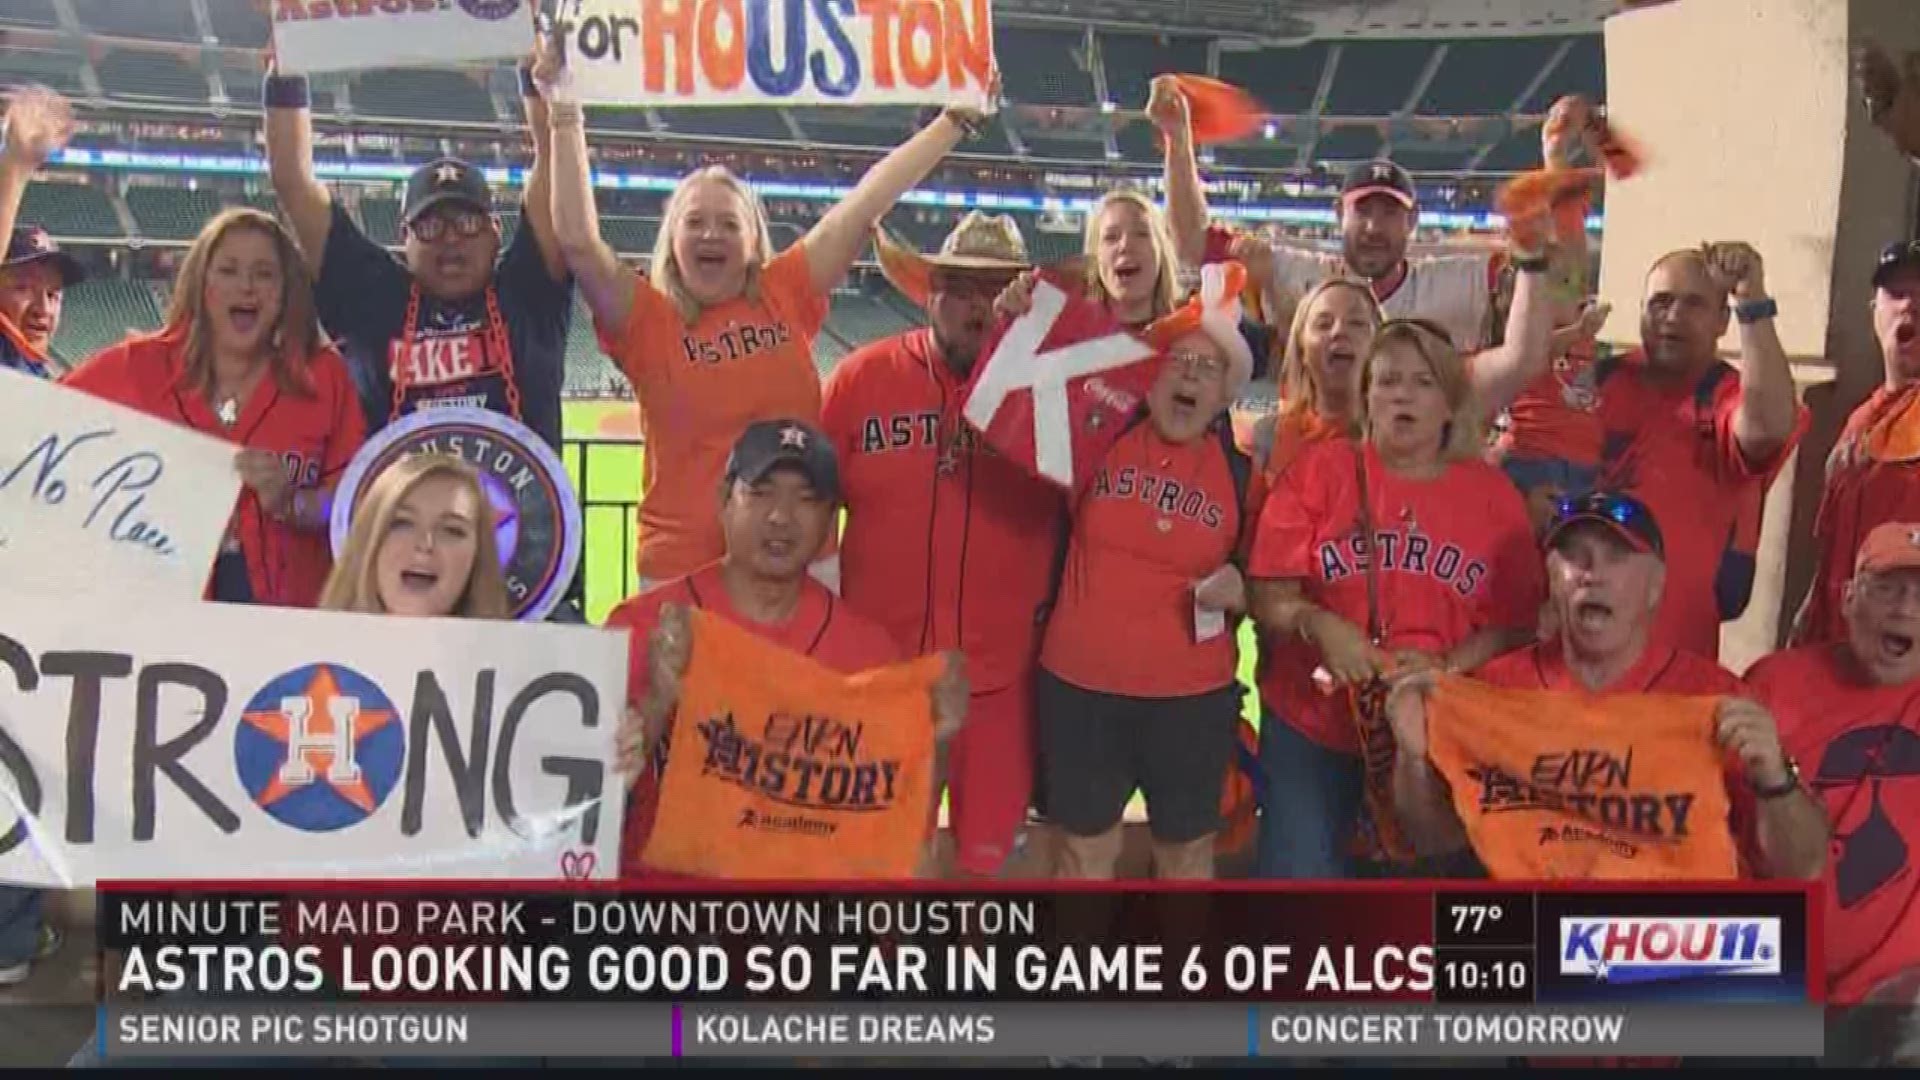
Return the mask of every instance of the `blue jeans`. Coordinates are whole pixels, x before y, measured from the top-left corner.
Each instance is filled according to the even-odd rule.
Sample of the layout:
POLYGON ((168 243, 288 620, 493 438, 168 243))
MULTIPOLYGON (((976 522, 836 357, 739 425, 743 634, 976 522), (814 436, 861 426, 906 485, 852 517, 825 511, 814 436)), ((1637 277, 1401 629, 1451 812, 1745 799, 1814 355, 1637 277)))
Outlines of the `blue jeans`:
POLYGON ((0 884, 0 967, 8 967, 32 960, 38 949, 43 921, 43 911, 46 892, 42 889, 0 884))
POLYGON ((1355 874, 1345 848, 1362 809, 1364 772, 1360 756, 1328 749, 1306 737, 1280 718, 1264 710, 1259 736, 1259 762, 1265 775, 1257 855, 1256 876, 1271 879, 1348 879, 1355 874))

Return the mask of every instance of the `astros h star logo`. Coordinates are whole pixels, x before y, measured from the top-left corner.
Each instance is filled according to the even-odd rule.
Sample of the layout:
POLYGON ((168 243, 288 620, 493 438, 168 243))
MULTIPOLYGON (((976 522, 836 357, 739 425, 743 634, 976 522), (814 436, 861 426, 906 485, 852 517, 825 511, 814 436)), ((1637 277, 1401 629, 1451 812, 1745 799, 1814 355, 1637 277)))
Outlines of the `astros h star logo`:
POLYGON ((375 813, 398 782, 405 755, 405 736, 399 712, 381 689, 360 673, 342 665, 325 663, 300 667, 268 682, 247 704, 235 737, 236 769, 245 789, 258 806, 283 823, 307 832, 328 832, 354 825, 375 813))

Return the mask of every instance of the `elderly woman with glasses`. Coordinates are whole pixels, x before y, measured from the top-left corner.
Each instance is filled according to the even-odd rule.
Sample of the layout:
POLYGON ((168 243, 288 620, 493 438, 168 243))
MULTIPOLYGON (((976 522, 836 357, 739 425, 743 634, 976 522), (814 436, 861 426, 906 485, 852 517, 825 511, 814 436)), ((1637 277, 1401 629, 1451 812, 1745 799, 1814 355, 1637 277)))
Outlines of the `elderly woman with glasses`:
POLYGON ((1286 828, 1264 830, 1260 858, 1263 875, 1290 878, 1349 878, 1359 867, 1349 856, 1398 856, 1407 851, 1392 834, 1390 793, 1393 746, 1381 708, 1384 678, 1425 668, 1467 671, 1531 638, 1543 594, 1542 573, 1525 504, 1500 472, 1482 459, 1484 413, 1473 392, 1467 364, 1443 330, 1422 320, 1386 322, 1375 336, 1360 375, 1360 441, 1330 440, 1308 446, 1274 484, 1258 523, 1249 561, 1252 615, 1270 641, 1297 639, 1293 647, 1273 649, 1262 681, 1262 761, 1269 785, 1266 812, 1286 822, 1286 828))
POLYGON ((1231 625, 1246 608, 1239 562, 1248 518, 1244 496, 1255 470, 1234 442, 1227 409, 1251 374, 1252 355, 1239 330, 1237 263, 1208 268, 1199 298, 1150 327, 1148 337, 1160 348, 1163 365, 1135 422, 1123 431, 1073 499, 1073 528, 1056 605, 1045 632, 1035 687, 1047 814, 1060 832, 1055 871, 1060 878, 1111 879, 1121 849, 1122 812, 1136 788, 1146 795, 1156 877, 1204 880, 1213 876, 1213 841, 1240 708, 1237 646, 1231 625))

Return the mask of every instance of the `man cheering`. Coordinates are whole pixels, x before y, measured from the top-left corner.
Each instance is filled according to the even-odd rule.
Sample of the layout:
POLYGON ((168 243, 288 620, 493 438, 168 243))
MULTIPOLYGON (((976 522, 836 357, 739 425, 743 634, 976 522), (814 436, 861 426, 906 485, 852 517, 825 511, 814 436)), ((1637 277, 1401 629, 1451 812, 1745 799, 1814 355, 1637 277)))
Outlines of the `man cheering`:
POLYGON ((64 290, 84 277, 84 270, 72 256, 61 251, 44 229, 17 224, 17 213, 33 174, 69 137, 72 126, 71 108, 61 95, 42 87, 23 87, 7 94, 4 126, 0 131, 0 236, 8 237, 4 258, 0 260, 0 367, 48 378, 60 373, 51 367, 51 340, 59 325, 64 290))
POLYGON ((966 725, 950 747, 951 819, 961 873, 993 876, 1006 862, 1029 803, 1033 766, 1031 686, 1040 626, 1063 529, 1064 500, 1057 489, 989 450, 963 418, 962 392, 993 322, 993 299, 1029 263, 1024 242, 1013 219, 973 213, 958 223, 936 256, 921 256, 880 235, 877 243, 882 268, 894 284, 928 311, 932 325, 870 344, 840 362, 824 387, 823 426, 843 462, 848 517, 840 557, 841 592, 849 605, 880 622, 914 655, 956 649, 965 653, 973 696, 966 725))
POLYGON ((558 450, 561 438, 560 397, 572 284, 554 237, 550 199, 551 154, 541 104, 523 70, 522 88, 535 136, 535 154, 524 193, 521 228, 501 255, 501 230, 487 182, 477 166, 447 157, 418 167, 406 183, 401 221, 405 253, 404 266, 366 237, 314 173, 308 82, 269 71, 264 88, 269 169, 276 197, 317 280, 316 299, 323 324, 339 342, 356 379, 371 432, 418 408, 435 405, 475 406, 503 413, 523 423, 558 450))

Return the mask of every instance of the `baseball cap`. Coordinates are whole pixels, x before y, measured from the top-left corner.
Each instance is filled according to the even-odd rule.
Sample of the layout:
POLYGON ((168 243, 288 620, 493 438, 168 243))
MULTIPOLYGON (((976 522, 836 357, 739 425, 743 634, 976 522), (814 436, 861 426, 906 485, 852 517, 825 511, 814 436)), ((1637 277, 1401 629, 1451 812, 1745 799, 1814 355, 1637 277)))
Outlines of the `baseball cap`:
POLYGON ((70 286, 86 278, 85 269, 73 256, 61 250, 45 229, 37 226, 21 226, 13 229, 7 247, 4 260, 0 262, 0 267, 20 266, 42 261, 50 261, 60 271, 64 286, 70 286))
POLYGON ((1341 188, 1341 205, 1349 206, 1368 195, 1379 193, 1390 195, 1408 209, 1416 207, 1416 190, 1411 177, 1404 169, 1390 160, 1377 159, 1356 166, 1348 174, 1341 188))
POLYGON ((1920 569, 1920 523, 1890 523, 1881 524, 1870 531, 1861 546, 1856 559, 1855 573, 1880 573, 1908 569, 1920 569))
POLYGON ((1920 270, 1920 239, 1893 242, 1883 248, 1876 262, 1872 281, 1876 288, 1883 287, 1888 279, 1899 270, 1908 268, 1920 270))
POLYGON ((1578 524, 1593 523, 1605 526, 1635 550, 1664 558, 1664 544, 1661 532, 1650 510, 1638 499, 1622 493, 1596 491, 1560 500, 1543 540, 1543 546, 1551 550, 1565 533, 1578 524))
POLYGON ((800 469, 819 495, 837 502, 840 497, 837 457, 830 441, 814 427, 795 419, 761 420, 749 425, 735 443, 727 463, 725 478, 729 483, 737 479, 756 484, 780 465, 793 465, 800 469))
POLYGON ((441 158, 423 165, 412 173, 406 184, 403 205, 402 222, 411 222, 424 212, 442 203, 457 202, 491 214, 493 207, 490 189, 481 170, 473 165, 455 158, 441 158))

